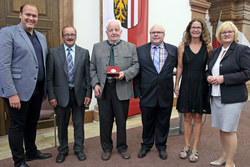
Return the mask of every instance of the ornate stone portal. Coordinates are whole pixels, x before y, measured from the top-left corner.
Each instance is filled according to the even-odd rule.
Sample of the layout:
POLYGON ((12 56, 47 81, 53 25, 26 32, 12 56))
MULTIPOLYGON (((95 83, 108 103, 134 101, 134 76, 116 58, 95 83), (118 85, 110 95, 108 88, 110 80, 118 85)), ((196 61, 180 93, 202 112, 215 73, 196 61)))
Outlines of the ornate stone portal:
POLYGON ((211 6, 209 9, 209 13, 211 25, 213 26, 213 33, 215 33, 220 14, 221 12, 221 21, 227 21, 229 20, 233 22, 241 32, 243 32, 249 42, 250 40, 250 1, 248 0, 209 0, 207 1, 211 2, 211 6))
MULTIPOLYGON (((227 21, 229 20, 233 22, 241 32, 245 35, 249 42, 250 40, 250 1, 248 0, 207 0, 211 3, 211 7, 209 9, 209 15, 211 24, 213 27, 213 32, 212 37, 214 38, 218 21, 221 13, 221 16, 220 21, 227 21)), ((247 82, 248 92, 250 92, 250 81, 247 82)))

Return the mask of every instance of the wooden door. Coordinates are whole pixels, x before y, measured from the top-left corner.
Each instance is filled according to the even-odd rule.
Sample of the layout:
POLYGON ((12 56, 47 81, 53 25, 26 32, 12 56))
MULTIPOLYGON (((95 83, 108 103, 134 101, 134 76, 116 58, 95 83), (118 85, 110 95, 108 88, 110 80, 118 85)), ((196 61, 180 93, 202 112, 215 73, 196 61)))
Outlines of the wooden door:
MULTIPOLYGON (((0 0, 0 28, 7 26, 15 25, 19 23, 20 21, 19 16, 20 6, 27 3, 31 3, 37 6, 39 11, 39 16, 38 23, 35 28, 38 31, 44 34, 47 40, 48 48, 57 47, 60 43, 60 33, 61 29, 60 27, 59 6, 59 1, 62 1, 60 0, 0 0)), ((0 99, 0 135, 4 135, 7 134, 8 126, 9 128, 9 123, 8 110, 5 103, 3 99, 0 99)))
POLYGON ((0 0, 0 28, 7 26, 14 25, 18 24, 20 21, 19 16, 20 6, 26 3, 31 3, 37 6, 39 11, 39 18, 38 23, 35 28, 38 31, 44 34, 47 40, 48 48, 55 47, 59 45, 60 43, 60 37, 59 16, 59 0, 0 0))

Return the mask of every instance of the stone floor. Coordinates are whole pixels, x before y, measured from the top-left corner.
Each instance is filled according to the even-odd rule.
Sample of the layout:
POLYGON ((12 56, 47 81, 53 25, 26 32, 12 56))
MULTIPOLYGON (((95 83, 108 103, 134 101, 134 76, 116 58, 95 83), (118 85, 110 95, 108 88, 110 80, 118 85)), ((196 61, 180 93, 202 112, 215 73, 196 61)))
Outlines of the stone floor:
MULTIPOLYGON (((37 144, 38 149, 42 150, 43 149, 55 146, 54 129, 55 128, 48 128, 46 129, 41 129, 37 131, 36 146, 37 144)), ((7 135, 5 136, 0 136, 0 160, 3 159, 11 157, 11 154, 8 142, 8 137, 7 135)), ((93 123, 88 123, 84 125, 85 127, 85 138, 89 138, 97 136, 99 136, 99 123, 97 122, 91 122, 93 123)), ((127 129, 128 129, 140 126, 142 125, 141 121, 141 117, 140 115, 136 115, 136 116, 129 117, 127 121, 127 129)), ((68 128, 68 138, 69 142, 73 142, 73 127, 70 125, 68 128)), ((173 110, 171 118, 175 118, 178 117, 178 114, 175 108, 173 108, 173 110)), ((115 132, 116 130, 116 126, 114 125, 113 131, 115 132)), ((58 143, 58 138, 57 140, 57 145, 58 143)))

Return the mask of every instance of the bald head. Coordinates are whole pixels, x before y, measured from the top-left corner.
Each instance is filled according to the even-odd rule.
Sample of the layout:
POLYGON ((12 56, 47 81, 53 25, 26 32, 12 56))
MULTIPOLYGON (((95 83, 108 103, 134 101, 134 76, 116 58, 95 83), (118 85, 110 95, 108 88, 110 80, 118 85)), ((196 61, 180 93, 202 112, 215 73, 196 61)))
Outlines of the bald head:
POLYGON ((157 25, 153 25, 150 30, 150 39, 151 43, 158 46, 162 43, 165 36, 165 32, 164 28, 160 25, 156 24, 157 25))
POLYGON ((150 28, 150 32, 154 29, 158 29, 165 33, 165 29, 160 25, 156 24, 154 25, 150 28))

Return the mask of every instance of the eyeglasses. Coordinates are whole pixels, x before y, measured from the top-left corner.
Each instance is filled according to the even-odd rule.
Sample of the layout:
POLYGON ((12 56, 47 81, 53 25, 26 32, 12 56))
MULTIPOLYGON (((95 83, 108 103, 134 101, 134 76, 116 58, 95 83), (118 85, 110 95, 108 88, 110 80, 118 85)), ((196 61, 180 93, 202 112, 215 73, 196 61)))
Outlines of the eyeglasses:
POLYGON ((235 32, 233 31, 225 31, 221 32, 222 35, 231 34, 235 32))
POLYGON ((191 27, 191 30, 196 30, 194 29, 198 30, 201 30, 203 28, 201 27, 191 27))
POLYGON ((158 35, 165 33, 162 31, 157 31, 153 32, 150 32, 151 35, 155 35, 160 34, 158 35))
POLYGON ((64 34, 63 36, 68 38, 68 37, 72 36, 70 37, 75 37, 77 35, 75 34, 64 34))

